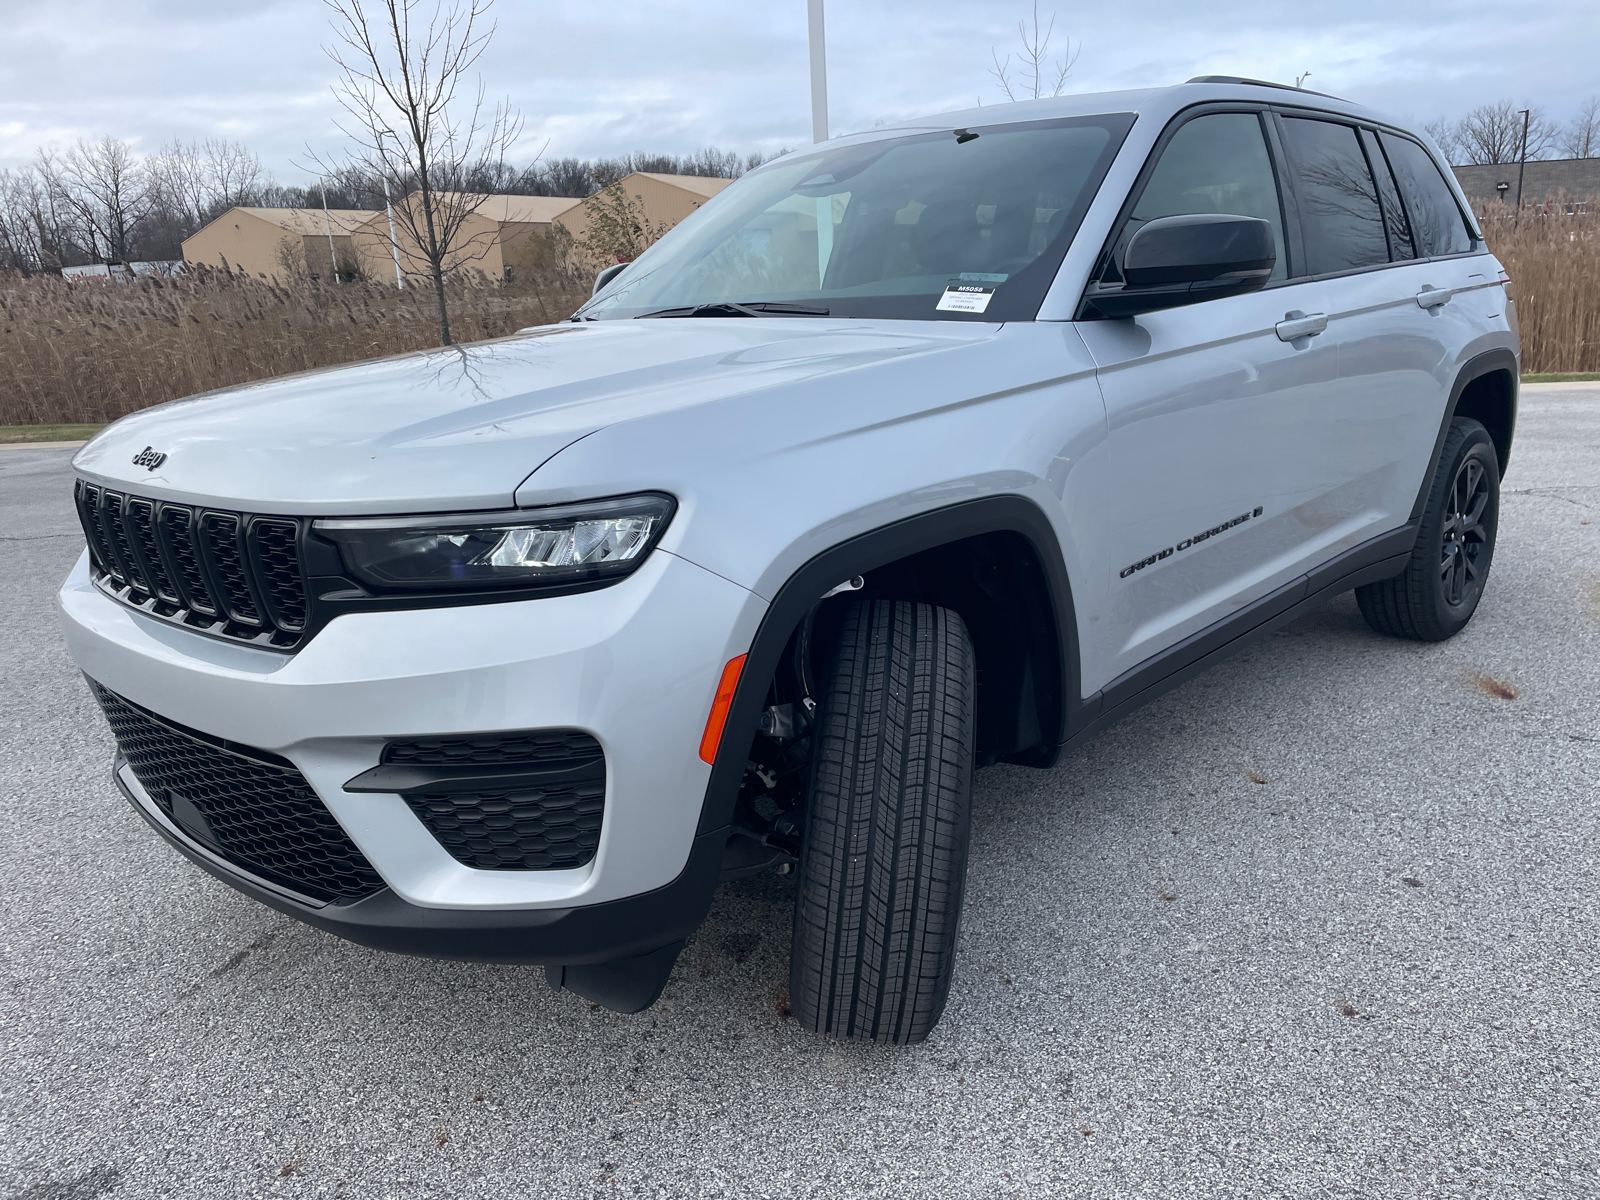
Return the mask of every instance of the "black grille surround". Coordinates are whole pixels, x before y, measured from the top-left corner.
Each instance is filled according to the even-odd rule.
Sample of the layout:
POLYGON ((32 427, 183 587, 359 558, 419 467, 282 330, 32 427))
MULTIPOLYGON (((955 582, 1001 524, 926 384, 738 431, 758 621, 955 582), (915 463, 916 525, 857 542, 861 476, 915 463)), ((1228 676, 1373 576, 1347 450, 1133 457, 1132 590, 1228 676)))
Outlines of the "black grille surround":
POLYGON ((279 756, 219 739, 164 719, 90 680, 91 688, 135 777, 154 803, 189 838, 222 859, 262 879, 319 904, 356 902, 383 890, 387 886, 294 765, 279 756))
POLYGON ((344 784, 346 791, 398 793, 426 828, 459 863, 480 870, 557 870, 581 867, 592 861, 600 843, 606 792, 606 767, 603 749, 593 736, 580 730, 554 729, 506 733, 457 735, 389 742, 379 765, 344 784))
POLYGON ((149 499, 78 480, 74 498, 90 551, 93 582, 123 604, 207 635, 279 651, 294 651, 309 633, 309 588, 301 564, 302 522, 291 518, 265 517, 149 499))

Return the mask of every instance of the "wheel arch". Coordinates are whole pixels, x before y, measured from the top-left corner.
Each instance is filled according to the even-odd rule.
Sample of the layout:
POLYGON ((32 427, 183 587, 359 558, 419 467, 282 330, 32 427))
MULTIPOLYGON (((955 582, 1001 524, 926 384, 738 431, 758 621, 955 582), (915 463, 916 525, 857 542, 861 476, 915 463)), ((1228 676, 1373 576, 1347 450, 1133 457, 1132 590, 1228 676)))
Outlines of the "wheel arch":
POLYGON ((752 641, 729 711, 706 793, 698 832, 719 829, 730 823, 749 751, 770 683, 789 640, 806 615, 827 591, 859 574, 868 582, 858 595, 923 601, 956 610, 969 625, 979 670, 979 749, 983 757, 1049 767, 1056 759, 1078 691, 1078 653, 1075 611, 1059 540, 1046 514, 1031 500, 1014 494, 973 500, 910 517, 857 536, 821 552, 797 569, 776 592, 752 641))
POLYGON ((1453 385, 1430 458, 1409 519, 1419 520, 1425 506, 1435 467, 1453 418, 1459 416, 1474 418, 1485 426, 1494 444, 1502 478, 1508 465, 1515 428, 1519 382, 1519 365, 1515 353, 1507 348, 1496 348, 1470 358, 1460 370, 1453 385))

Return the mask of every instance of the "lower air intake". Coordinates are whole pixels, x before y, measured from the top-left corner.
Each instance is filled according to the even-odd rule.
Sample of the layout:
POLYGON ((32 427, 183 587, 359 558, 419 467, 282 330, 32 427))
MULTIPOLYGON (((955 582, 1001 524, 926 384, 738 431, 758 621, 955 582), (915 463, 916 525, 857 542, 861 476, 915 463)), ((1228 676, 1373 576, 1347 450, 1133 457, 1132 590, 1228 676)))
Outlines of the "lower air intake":
POLYGON ((245 870, 314 901, 349 903, 382 890, 386 884, 340 826, 301 773, 287 759, 206 735, 159 717, 92 681, 90 685, 137 780, 166 816, 198 844, 245 870))

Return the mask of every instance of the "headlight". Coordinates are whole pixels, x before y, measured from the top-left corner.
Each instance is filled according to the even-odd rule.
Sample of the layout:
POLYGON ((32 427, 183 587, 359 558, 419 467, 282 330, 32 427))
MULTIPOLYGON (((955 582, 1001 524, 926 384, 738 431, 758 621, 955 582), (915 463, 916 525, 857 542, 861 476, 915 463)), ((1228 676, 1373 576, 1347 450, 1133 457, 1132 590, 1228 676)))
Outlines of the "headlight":
POLYGON ((653 493, 578 504, 498 513, 478 513, 438 516, 315 521, 313 531, 336 543, 347 568, 364 583, 379 590, 456 589, 467 587, 532 586, 608 581, 628 574, 649 554, 672 516, 676 502, 669 496, 653 493))

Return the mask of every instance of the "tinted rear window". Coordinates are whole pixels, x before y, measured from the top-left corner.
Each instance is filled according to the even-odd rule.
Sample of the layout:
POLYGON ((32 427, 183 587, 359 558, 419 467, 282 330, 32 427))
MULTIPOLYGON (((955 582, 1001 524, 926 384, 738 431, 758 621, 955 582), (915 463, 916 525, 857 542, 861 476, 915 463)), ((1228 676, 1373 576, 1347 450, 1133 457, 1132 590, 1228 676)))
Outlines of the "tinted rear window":
POLYGON ((1431 155, 1420 145, 1408 139, 1383 132, 1381 140, 1393 168, 1408 208, 1419 254, 1427 257, 1467 252, 1472 249, 1473 241, 1460 208, 1431 155))
POLYGON ((1315 119, 1288 118, 1283 121, 1288 153, 1295 169, 1306 248, 1306 272, 1317 275, 1387 263, 1390 257, 1375 184, 1354 127, 1315 119))
POLYGON ((1361 133, 1362 142, 1377 180, 1379 194, 1388 235, 1391 258, 1397 261, 1416 258, 1407 213, 1392 173, 1374 133, 1364 128, 1361 133))

